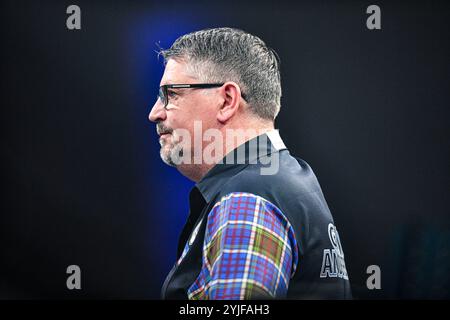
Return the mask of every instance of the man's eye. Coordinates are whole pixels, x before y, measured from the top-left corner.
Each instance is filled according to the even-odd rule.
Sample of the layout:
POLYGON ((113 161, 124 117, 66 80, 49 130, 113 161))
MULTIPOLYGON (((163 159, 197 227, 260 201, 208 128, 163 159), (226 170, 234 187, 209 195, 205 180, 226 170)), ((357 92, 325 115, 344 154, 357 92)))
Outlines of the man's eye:
POLYGON ((177 96, 177 93, 173 91, 168 91, 168 93, 167 93, 169 97, 173 97, 177 96))

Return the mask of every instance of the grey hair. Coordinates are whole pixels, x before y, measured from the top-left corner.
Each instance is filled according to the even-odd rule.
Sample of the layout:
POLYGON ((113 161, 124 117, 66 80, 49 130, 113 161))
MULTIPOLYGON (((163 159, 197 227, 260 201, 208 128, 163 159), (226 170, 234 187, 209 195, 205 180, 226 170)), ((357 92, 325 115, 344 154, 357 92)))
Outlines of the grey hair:
POLYGON ((264 119, 274 120, 279 112, 281 104, 281 87, 279 61, 278 55, 259 38, 241 30, 233 28, 216 28, 202 30, 187 34, 178 38, 169 49, 158 51, 164 58, 166 64, 169 59, 181 60, 186 62, 196 75, 204 81, 214 83, 232 81, 238 84, 242 92, 245 96, 250 110, 255 114, 264 119))

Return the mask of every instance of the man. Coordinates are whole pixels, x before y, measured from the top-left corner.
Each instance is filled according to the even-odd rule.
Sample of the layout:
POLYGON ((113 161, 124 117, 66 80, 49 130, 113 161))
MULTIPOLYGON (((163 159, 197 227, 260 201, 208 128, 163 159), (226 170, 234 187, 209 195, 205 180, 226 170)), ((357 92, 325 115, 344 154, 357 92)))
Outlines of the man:
POLYGON ((274 126, 274 121, 280 109, 281 90, 279 64, 275 53, 259 38, 240 30, 229 28, 216 28, 191 33, 178 38, 169 49, 160 51, 165 60, 165 68, 157 100, 148 118, 156 124, 161 146, 161 159, 197 183, 190 193, 190 213, 179 240, 177 261, 167 277, 162 289, 162 299, 213 299, 320 298, 343 299, 351 296, 348 278, 338 233, 316 177, 307 163, 290 155, 274 126))

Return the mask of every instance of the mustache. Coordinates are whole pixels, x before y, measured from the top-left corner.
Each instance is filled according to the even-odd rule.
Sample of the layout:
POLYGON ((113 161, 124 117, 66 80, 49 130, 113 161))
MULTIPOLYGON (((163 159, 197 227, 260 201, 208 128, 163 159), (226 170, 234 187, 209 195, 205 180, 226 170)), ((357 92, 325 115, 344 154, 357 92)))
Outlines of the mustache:
POLYGON ((157 123, 156 127, 157 131, 158 136, 159 135, 167 133, 172 133, 173 131, 172 129, 168 127, 161 123, 157 123))

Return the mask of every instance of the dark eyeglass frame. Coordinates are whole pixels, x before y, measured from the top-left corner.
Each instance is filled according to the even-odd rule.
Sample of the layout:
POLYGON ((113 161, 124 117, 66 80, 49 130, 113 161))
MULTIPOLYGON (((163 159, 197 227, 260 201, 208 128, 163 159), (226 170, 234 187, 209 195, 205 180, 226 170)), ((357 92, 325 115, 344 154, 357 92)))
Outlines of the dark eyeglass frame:
MULTIPOLYGON (((165 110, 167 106, 169 101, 168 94, 168 89, 194 88, 205 89, 211 88, 220 87, 224 85, 224 83, 202 83, 198 84, 168 84, 160 86, 158 94, 158 97, 164 105, 165 110)), ((244 94, 242 92, 241 95, 244 100, 245 100, 244 94)))

